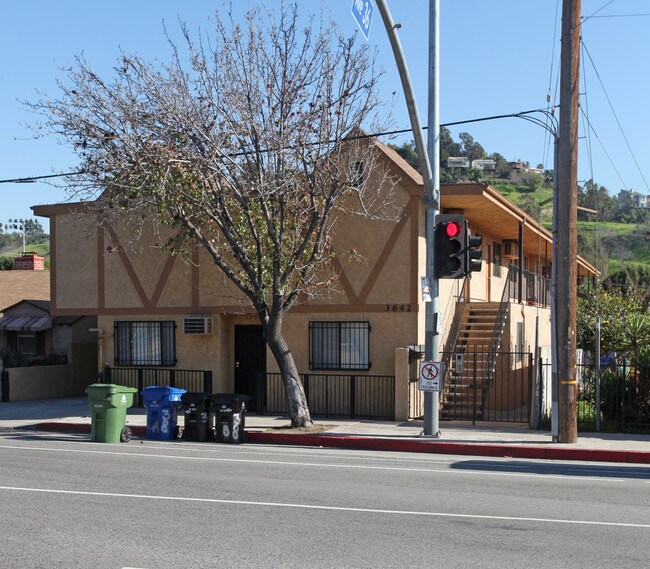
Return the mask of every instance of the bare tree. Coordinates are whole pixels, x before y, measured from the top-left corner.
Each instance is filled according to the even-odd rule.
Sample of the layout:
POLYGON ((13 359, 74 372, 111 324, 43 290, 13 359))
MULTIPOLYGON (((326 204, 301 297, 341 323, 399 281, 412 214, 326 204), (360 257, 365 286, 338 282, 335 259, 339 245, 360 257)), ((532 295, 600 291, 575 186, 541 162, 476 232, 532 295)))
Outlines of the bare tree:
POLYGON ((292 426, 309 426, 312 422, 296 366, 282 332, 283 315, 303 296, 309 297, 336 277, 328 267, 332 255, 331 239, 337 208, 346 207, 365 215, 378 215, 382 205, 374 202, 377 187, 366 173, 374 172, 374 145, 356 136, 362 126, 379 127, 378 73, 368 48, 340 35, 333 23, 318 23, 312 18, 304 29, 300 30, 296 5, 274 14, 259 9, 248 12, 244 26, 217 14, 213 34, 194 40, 183 23, 183 50, 170 40, 174 55, 168 64, 153 63, 122 53, 111 80, 99 78, 82 56, 65 75, 58 98, 44 98, 29 106, 46 117, 39 128, 72 143, 80 159, 80 174, 67 181, 71 190, 130 216, 136 207, 175 229, 177 234, 202 245, 220 269, 251 303, 260 320, 267 343, 276 360, 286 387, 292 426))

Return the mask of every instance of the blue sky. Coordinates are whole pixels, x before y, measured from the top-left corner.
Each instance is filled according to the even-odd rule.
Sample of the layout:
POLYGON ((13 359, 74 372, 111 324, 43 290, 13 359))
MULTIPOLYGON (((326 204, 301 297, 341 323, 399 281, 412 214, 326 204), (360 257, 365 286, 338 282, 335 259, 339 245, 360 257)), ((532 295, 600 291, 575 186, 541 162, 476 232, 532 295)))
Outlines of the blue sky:
MULTIPOLYGON (((208 29, 215 10, 222 6, 221 0, 114 0, 105 3, 86 0, 1 0, 0 11, 0 180, 70 171, 76 164, 73 152, 53 138, 34 140, 25 125, 38 119, 24 109, 18 100, 35 100, 37 91, 57 95, 56 79, 63 77, 60 68, 73 64, 75 55, 82 53, 100 74, 109 75, 121 49, 148 59, 166 59, 170 53, 162 32, 163 21, 176 33, 178 17, 194 28, 208 29)), ((441 51, 440 120, 444 123, 546 107, 548 92, 557 104, 559 95, 560 19, 562 0, 440 0, 441 51)), ((579 180, 594 179, 615 195, 622 187, 650 194, 650 114, 647 104, 650 37, 650 3, 646 0, 582 0, 583 25, 582 36, 589 58, 584 51, 581 70, 581 103, 593 130, 588 131, 582 120, 579 156, 579 180)), ((499 152, 510 160, 519 159, 552 167, 544 130, 519 119, 504 119, 451 128, 455 140, 461 131, 469 132, 489 153, 499 152)), ((428 0, 388 0, 395 21, 401 23, 400 37, 408 61, 422 121, 427 121, 428 0)), ((0 223, 12 218, 31 216, 31 205, 69 200, 64 190, 40 182, 30 184, 0 183, 0 223)), ((396 129, 410 126, 392 53, 378 12, 375 7, 369 43, 377 47, 379 59, 386 72, 381 89, 388 108, 392 109, 396 129)), ((299 0, 301 13, 328 10, 346 35, 359 33, 350 11, 352 0, 299 0)), ((235 11, 245 12, 249 0, 234 0, 235 11)), ((267 7, 279 4, 276 0, 266 0, 267 7)))

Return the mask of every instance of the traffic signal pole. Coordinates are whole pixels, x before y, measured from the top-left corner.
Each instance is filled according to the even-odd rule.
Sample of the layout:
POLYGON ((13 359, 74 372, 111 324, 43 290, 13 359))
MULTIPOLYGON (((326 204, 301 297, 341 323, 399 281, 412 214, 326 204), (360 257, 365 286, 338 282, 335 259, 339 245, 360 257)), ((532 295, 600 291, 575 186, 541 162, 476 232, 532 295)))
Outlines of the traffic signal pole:
MULTIPOLYGON (((375 0, 389 38, 396 62, 403 88, 424 184, 424 201, 426 213, 426 280, 430 292, 425 304, 425 361, 437 361, 439 354, 439 336, 437 332, 439 313, 439 282, 434 276, 435 234, 436 218, 439 212, 439 157, 440 153, 439 92, 439 23, 439 0, 429 0, 429 75, 428 120, 428 144, 425 149, 423 132, 406 62, 401 46, 396 27, 385 0, 375 0)), ((439 437, 439 391, 424 391, 424 413, 423 436, 439 437)))

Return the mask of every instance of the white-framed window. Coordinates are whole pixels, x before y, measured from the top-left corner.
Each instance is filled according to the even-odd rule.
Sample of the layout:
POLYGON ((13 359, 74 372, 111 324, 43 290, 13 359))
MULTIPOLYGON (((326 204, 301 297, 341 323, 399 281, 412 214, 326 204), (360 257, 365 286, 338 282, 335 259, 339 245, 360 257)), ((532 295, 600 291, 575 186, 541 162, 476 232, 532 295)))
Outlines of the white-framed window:
POLYGON ((370 323, 364 321, 342 322, 331 322, 315 321, 309 323, 310 335, 310 369, 339 370, 370 370, 369 347, 370 323))
POLYGON ((176 365, 175 346, 175 321, 116 321, 114 325, 115 351, 115 366, 172 366, 176 365))

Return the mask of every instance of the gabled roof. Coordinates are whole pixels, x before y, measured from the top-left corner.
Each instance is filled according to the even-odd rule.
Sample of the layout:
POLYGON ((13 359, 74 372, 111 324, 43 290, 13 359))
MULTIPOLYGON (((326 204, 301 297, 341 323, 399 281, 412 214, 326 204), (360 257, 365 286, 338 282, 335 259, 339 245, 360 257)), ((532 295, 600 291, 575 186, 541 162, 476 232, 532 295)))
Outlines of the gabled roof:
POLYGON ((50 271, 38 271, 6 270, 0 272, 0 314, 8 307, 12 306, 25 299, 30 299, 33 301, 50 301, 50 271))
MULTIPOLYGON (((524 254, 552 259, 552 247, 553 237, 551 232, 545 228, 536 220, 488 184, 476 183, 466 183, 464 184, 442 184, 440 188, 441 214, 447 210, 462 211, 468 220, 473 231, 483 235, 487 235, 500 241, 505 240, 518 241, 520 225, 522 229, 524 254)), ((418 186, 423 191, 423 180, 421 175, 393 149, 376 140, 375 145, 396 165, 408 181, 418 186)), ((598 275, 599 271, 585 259, 578 255, 578 276, 598 275)))
POLYGON ((420 173, 414 168, 401 156, 392 148, 382 143, 375 139, 373 139, 377 148, 392 161, 407 178, 409 181, 418 186, 423 186, 423 179, 420 173))
POLYGON ((48 314, 50 313, 50 300, 40 300, 22 299, 14 304, 3 309, 4 312, 9 312, 14 310, 22 305, 27 305, 35 307, 48 314))

